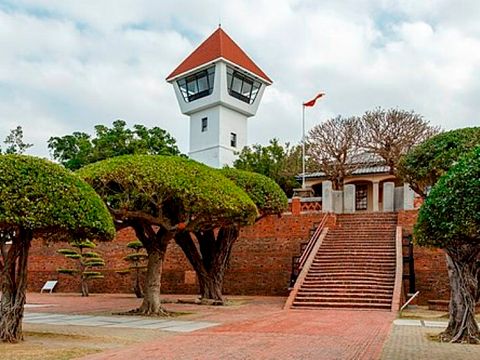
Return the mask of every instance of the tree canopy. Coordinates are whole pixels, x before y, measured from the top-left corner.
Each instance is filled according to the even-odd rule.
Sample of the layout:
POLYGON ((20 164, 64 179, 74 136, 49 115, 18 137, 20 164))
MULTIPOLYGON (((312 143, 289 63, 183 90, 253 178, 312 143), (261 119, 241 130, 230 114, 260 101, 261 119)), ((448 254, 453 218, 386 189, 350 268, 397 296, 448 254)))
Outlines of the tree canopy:
POLYGON ((250 198, 233 183, 214 170, 202 164, 181 157, 140 155, 126 155, 105 160, 85 167, 79 170, 78 174, 88 182, 106 202, 117 219, 133 219, 137 218, 148 221, 153 225, 158 225, 170 230, 180 223, 194 230, 200 226, 218 227, 225 223, 233 221, 242 224, 250 223, 255 219, 257 212, 254 204, 250 198))
POLYGON ((79 239, 87 237, 92 239, 109 240, 114 237, 115 229, 110 215, 104 203, 89 185, 61 166, 39 158, 21 155, 1 155, 0 160, 0 229, 2 233, 0 239, 1 253, 0 270, 2 275, 1 280, 0 337, 1 341, 16 342, 23 338, 21 321, 23 313, 27 280, 28 254, 32 238, 41 236, 50 240, 60 240, 79 239))
POLYGON ((462 159, 440 178, 425 201, 419 212, 418 220, 415 229, 415 241, 420 245, 444 248, 452 246, 457 247, 464 243, 477 244, 480 250, 480 146, 478 146, 469 155, 462 159))
POLYGON ((440 336, 441 340, 457 342, 480 343, 480 332, 475 317, 475 306, 480 294, 479 280, 480 276, 480 263, 478 259, 480 254, 480 145, 474 149, 443 175, 433 187, 420 210, 417 223, 414 230, 416 244, 437 247, 443 249, 447 255, 447 263, 451 289, 451 297, 449 310, 450 316, 448 327, 440 336))
POLYGON ((435 135, 421 144, 414 147, 401 159, 398 168, 398 174, 405 182, 409 183, 412 189, 425 198, 428 191, 446 171, 459 160, 460 157, 472 150, 475 146, 480 145, 480 127, 472 127, 453 130, 435 135))
POLYGON ((56 239, 69 239, 73 234, 77 237, 101 238, 113 238, 115 232, 110 215, 104 203, 91 187, 77 176, 70 173, 60 166, 39 158, 22 155, 5 155, 0 157, 0 227, 20 227, 32 231, 35 236, 40 236, 44 233, 53 233, 56 239))
POLYGON ((240 153, 238 158, 234 163, 235 168, 261 174, 273 179, 283 190, 290 197, 293 193, 293 189, 300 186, 295 178, 302 170, 301 148, 298 146, 291 146, 287 143, 283 146, 279 143, 278 139, 274 139, 270 140, 269 145, 264 146, 257 144, 250 147, 244 147, 240 153))
POLYGON ((126 122, 122 120, 118 120, 113 122, 112 128, 102 125, 95 126, 95 137, 83 132, 75 132, 70 135, 66 135, 61 137, 51 137, 48 142, 48 146, 52 153, 53 158, 61 163, 70 170, 76 170, 88 164, 116 156, 131 154, 166 155, 180 155, 175 139, 166 131, 158 127, 148 128, 142 125, 134 125, 132 129, 126 128, 126 122))
POLYGON ((361 137, 361 132, 360 119, 356 117, 343 118, 339 116, 317 125, 310 130, 306 140, 307 146, 307 155, 315 165, 315 169, 324 173, 326 178, 332 182, 335 189, 339 189, 343 187, 344 179, 360 166, 360 164, 352 160, 362 152, 359 144, 361 137))
POLYGON ((285 194, 276 182, 265 176, 252 172, 231 168, 225 168, 220 170, 222 174, 234 182, 239 187, 247 193, 250 198, 255 204, 260 215, 264 216, 274 214, 280 214, 288 208, 288 200, 285 194))
POLYGON ((108 205, 119 227, 132 227, 148 253, 147 271, 144 298, 141 306, 133 312, 150 315, 164 313, 160 301, 161 272, 168 243, 180 232, 185 233, 200 231, 202 229, 211 229, 233 224, 244 225, 253 223, 258 214, 256 206, 246 193, 216 170, 202 164, 178 156, 126 155, 101 161, 82 168, 78 172, 87 182, 91 184, 108 205))
POLYGON ((439 132, 439 128, 431 126, 422 116, 412 111, 407 111, 393 108, 386 110, 381 108, 377 108, 372 111, 367 111, 362 117, 360 123, 362 128, 361 133, 360 146, 367 152, 375 154, 381 157, 390 168, 390 172, 393 174, 402 155, 406 154, 413 146, 422 142, 439 132))

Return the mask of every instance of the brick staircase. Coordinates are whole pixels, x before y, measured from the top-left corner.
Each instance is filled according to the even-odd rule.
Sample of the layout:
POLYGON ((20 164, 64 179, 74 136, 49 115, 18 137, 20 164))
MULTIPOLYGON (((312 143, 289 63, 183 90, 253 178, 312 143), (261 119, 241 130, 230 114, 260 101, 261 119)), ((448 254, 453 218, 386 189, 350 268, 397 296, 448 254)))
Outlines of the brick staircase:
POLYGON ((368 213, 364 214, 348 214, 338 215, 335 228, 330 229, 314 259, 302 284, 292 304, 292 308, 357 308, 390 310, 391 308, 395 277, 396 258, 395 249, 395 234, 397 217, 395 213, 368 213))

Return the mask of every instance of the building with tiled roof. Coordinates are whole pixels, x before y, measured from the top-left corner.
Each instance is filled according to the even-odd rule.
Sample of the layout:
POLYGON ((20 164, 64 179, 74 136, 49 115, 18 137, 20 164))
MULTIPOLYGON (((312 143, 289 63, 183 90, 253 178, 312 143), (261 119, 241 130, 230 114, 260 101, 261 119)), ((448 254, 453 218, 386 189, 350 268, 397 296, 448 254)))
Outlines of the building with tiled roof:
MULTIPOLYGON (((384 184, 389 183, 394 183, 394 189, 402 189, 404 192, 404 184, 390 172, 390 167, 386 165, 384 160, 375 154, 369 153, 363 153, 356 156, 350 161, 357 165, 350 175, 344 179, 344 185, 354 185, 355 198, 355 211, 378 211, 383 209, 384 188, 384 184)), ((328 180, 322 171, 305 173, 305 188, 309 191, 303 191, 317 197, 321 197, 324 192, 325 184, 328 180)), ((414 196, 412 191, 408 190, 408 196, 414 196)), ((298 180, 302 179, 302 173, 297 176, 298 180)), ((397 203, 401 204, 402 203, 399 199, 397 203)))
POLYGON ((167 76, 166 80, 173 85, 177 99, 182 113, 190 117, 190 142, 189 157, 210 166, 219 168, 228 165, 232 165, 238 153, 247 143, 247 119, 255 115, 266 87, 273 82, 232 39, 220 26, 219 28, 204 41, 167 76))

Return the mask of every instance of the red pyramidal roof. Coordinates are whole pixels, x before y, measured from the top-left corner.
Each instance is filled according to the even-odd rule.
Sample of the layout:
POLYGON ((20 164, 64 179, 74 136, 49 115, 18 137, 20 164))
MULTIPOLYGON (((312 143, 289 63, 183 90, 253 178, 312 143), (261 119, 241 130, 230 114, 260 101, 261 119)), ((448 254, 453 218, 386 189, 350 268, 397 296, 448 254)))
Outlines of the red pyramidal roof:
POLYGON ((246 70, 247 70, 270 83, 273 82, 248 56, 223 30, 220 26, 216 31, 201 44, 167 77, 167 82, 178 75, 185 73, 211 61, 222 58, 235 64, 246 70))

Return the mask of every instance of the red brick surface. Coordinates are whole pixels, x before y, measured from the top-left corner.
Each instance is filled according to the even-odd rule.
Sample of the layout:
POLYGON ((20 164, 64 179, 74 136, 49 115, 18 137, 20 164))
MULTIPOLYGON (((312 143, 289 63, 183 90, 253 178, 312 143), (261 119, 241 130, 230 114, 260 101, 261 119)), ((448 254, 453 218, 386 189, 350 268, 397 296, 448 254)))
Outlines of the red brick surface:
MULTIPOLYGON (((292 256, 299 255, 300 244, 309 240, 310 230, 314 224, 319 222, 323 214, 313 212, 296 215, 286 214, 281 217, 272 216, 264 219, 253 226, 244 228, 232 252, 232 259, 226 276, 225 287, 225 294, 272 295, 286 295, 290 277, 292 256)), ((66 275, 58 275, 57 268, 66 266, 71 261, 56 253, 56 249, 67 246, 66 244, 45 244, 40 240, 34 240, 29 261, 29 291, 39 291, 46 280, 59 279, 56 291, 63 292, 78 292, 78 283, 66 275)), ((421 291, 419 301, 422 305, 433 299, 449 299, 449 287, 444 254, 439 250, 414 247, 417 290, 421 291)), ((99 244, 96 251, 102 253, 106 261, 105 279, 92 281, 90 288, 92 292, 127 293, 131 291, 131 281, 129 277, 116 274, 115 270, 124 269, 128 264, 121 259, 129 252, 125 245, 135 237, 129 229, 119 232, 114 242, 99 244)), ((163 293, 175 293, 194 294, 197 290, 197 286, 191 273, 192 269, 181 250, 175 243, 171 243, 168 249, 163 277, 162 289, 163 293)), ((398 216, 398 225, 402 226, 405 232, 412 232, 418 211, 413 211, 399 211, 398 216)), ((334 227, 335 217, 331 215, 327 227, 334 227)))
MULTIPOLYGON (((418 303, 422 305, 427 305, 428 300, 449 299, 450 291, 445 255, 440 249, 432 249, 418 246, 414 246, 414 254, 416 285, 416 290, 420 292, 418 299, 418 303)), ((413 234, 413 227, 416 221, 418 210, 411 211, 400 211, 398 214, 398 225, 403 227, 404 233, 413 234)), ((403 270, 406 271, 408 266, 403 270)))
MULTIPOLYGON (((300 243, 308 241, 310 230, 314 224, 319 222, 323 213, 311 213, 297 216, 286 214, 281 217, 271 216, 263 219, 253 226, 242 229, 240 237, 234 246, 231 261, 226 276, 224 289, 226 294, 277 295, 286 295, 290 277, 292 256, 299 255, 300 243)), ((35 240, 32 246, 29 265, 29 291, 39 291, 46 280, 59 279, 56 291, 65 292, 79 291, 77 282, 67 275, 58 275, 56 268, 64 267, 73 262, 56 253, 57 249, 68 246, 64 244, 46 244, 41 240, 35 240)), ((126 229, 118 233, 116 238, 113 242, 99 244, 95 251, 102 253, 106 262, 105 278, 100 280, 92 280, 90 288, 92 292, 127 293, 131 291, 131 282, 129 277, 116 274, 115 270, 126 268, 127 263, 121 259, 129 252, 125 245, 134 238, 133 231, 126 229)), ((164 267, 162 289, 163 293, 197 293, 197 286, 191 277, 192 269, 180 248, 173 241, 169 246, 164 267)))
MULTIPOLYGON (((339 310, 281 311, 285 298, 281 297, 257 297, 245 299, 242 304, 224 307, 202 306, 183 304, 164 304, 169 311, 180 311, 190 313, 178 319, 216 322, 218 326, 185 334, 173 333, 165 333, 156 340, 132 345, 124 348, 106 351, 86 358, 91 360, 96 359, 173 359, 177 360, 206 359, 226 359, 230 360, 241 359, 306 359, 378 359, 383 345, 389 333, 394 314, 389 312, 375 311, 345 311, 339 310)), ((102 313, 127 309, 139 304, 139 300, 131 296, 119 294, 97 295, 87 298, 65 294, 28 294, 28 304, 48 304, 52 306, 26 310, 33 311, 64 313, 102 313)))

